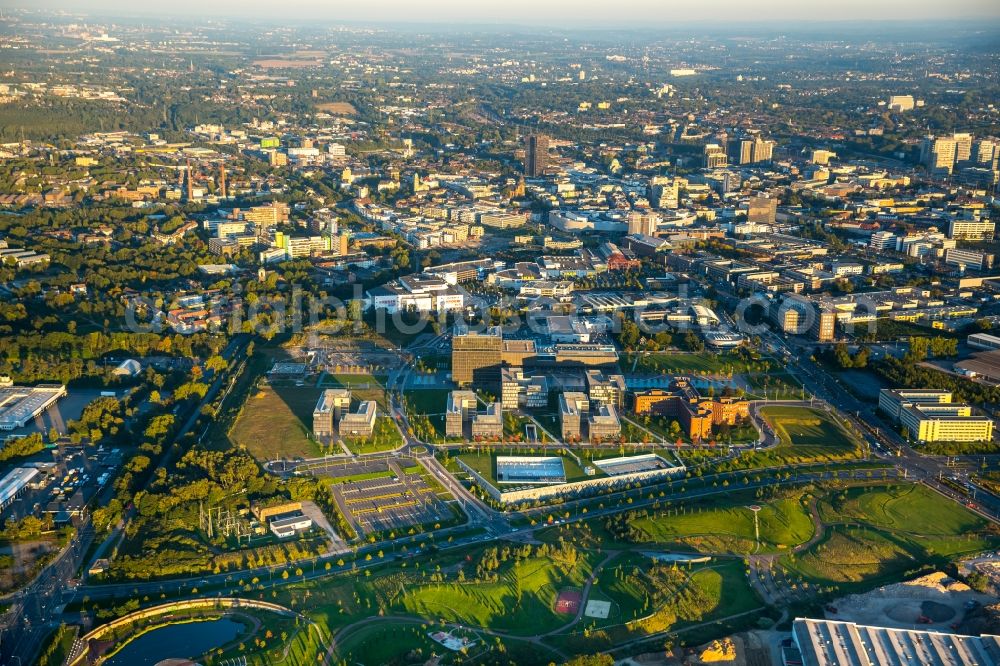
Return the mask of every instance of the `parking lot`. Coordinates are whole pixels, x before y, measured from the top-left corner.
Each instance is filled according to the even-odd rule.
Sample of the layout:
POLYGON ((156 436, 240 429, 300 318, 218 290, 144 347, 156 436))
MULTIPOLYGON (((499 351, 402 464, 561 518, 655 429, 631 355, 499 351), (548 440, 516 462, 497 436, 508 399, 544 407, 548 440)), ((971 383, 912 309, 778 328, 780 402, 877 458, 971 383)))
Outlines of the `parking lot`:
POLYGON ((433 524, 452 518, 451 510, 419 473, 413 473, 413 467, 403 471, 395 462, 389 462, 389 475, 337 484, 331 487, 339 509, 359 534, 404 529, 419 525, 433 524))
POLYGON ((101 449, 88 452, 79 447, 67 446, 50 451, 51 461, 32 463, 43 475, 41 479, 11 503, 0 515, 0 520, 20 519, 30 514, 50 513, 57 522, 67 522, 73 517, 79 515, 100 491, 109 486, 122 459, 118 449, 101 449))
POLYGON ((314 348, 309 350, 314 356, 314 368, 333 374, 362 374, 383 372, 398 365, 399 357, 397 353, 379 347, 369 342, 363 341, 354 341, 347 343, 338 340, 338 343, 322 342, 314 348))

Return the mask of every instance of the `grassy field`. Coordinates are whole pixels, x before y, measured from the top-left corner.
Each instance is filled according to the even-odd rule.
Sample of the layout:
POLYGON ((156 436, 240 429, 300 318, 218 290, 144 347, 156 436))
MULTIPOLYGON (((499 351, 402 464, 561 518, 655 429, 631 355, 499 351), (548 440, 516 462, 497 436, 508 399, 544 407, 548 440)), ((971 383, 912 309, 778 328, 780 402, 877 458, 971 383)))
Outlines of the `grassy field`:
POLYGON ((645 372, 655 374, 681 374, 724 375, 729 376, 755 370, 767 371, 773 362, 766 359, 751 361, 736 353, 715 354, 707 352, 696 353, 674 352, 664 352, 638 355, 628 354, 622 366, 631 369, 635 365, 635 372, 645 372))
POLYGON ((804 399, 801 383, 788 372, 776 370, 763 373, 746 373, 745 377, 749 385, 748 398, 759 396, 774 400, 791 399, 804 399))
MULTIPOLYGON (((713 506, 703 507, 697 506, 665 511, 632 521, 632 525, 650 543, 695 550, 700 552, 746 554, 753 552, 756 548, 753 513, 744 506, 713 506)), ((814 528, 807 509, 801 500, 783 499, 763 504, 758 515, 761 545, 764 551, 788 548, 804 543, 812 537, 814 528)))
POLYGON ((67 625, 62 625, 46 638, 46 644, 43 648, 36 662, 37 666, 61 666, 69 655, 75 638, 76 632, 67 625))
POLYGON ((933 536, 957 536, 986 529, 987 521, 957 503, 945 499, 925 486, 913 484, 903 484, 898 486, 887 486, 871 488, 852 488, 833 495, 819 505, 821 518, 826 522, 863 522, 876 527, 913 534, 933 536))
POLYGON ((316 105, 317 110, 325 112, 334 115, 355 115, 357 112, 354 106, 348 102, 323 102, 316 105))
POLYGON ((769 406, 761 409, 761 415, 772 427, 780 439, 780 444, 772 449, 750 453, 743 456, 733 466, 737 468, 751 468, 817 462, 832 462, 859 458, 862 454, 861 444, 855 436, 848 432, 823 410, 796 406, 769 406))
POLYGON ((228 435, 235 445, 244 447, 260 461, 278 458, 313 457, 322 454, 319 445, 311 439, 312 413, 321 390, 314 388, 284 387, 277 388, 265 387, 259 390, 252 390, 228 435))
POLYGON ((479 663, 509 663, 530 666, 542 666, 557 662, 558 656, 543 646, 519 640, 507 638, 502 641, 502 651, 498 647, 497 642, 472 630, 443 629, 457 636, 464 636, 476 642, 460 662, 454 662, 447 657, 453 653, 448 652, 427 635, 440 629, 429 623, 416 623, 387 622, 364 627, 351 633, 340 643, 336 655, 347 664, 384 665, 407 665, 427 662, 432 654, 445 655, 441 663, 462 663, 467 660, 479 663))
POLYGON ((350 634, 338 645, 337 654, 347 664, 365 664, 422 663, 433 654, 441 652, 442 648, 429 638, 430 629, 419 624, 377 624, 362 628, 350 634))
POLYGON ((383 382, 377 377, 367 374, 328 374, 323 378, 322 383, 323 388, 347 388, 351 390, 352 396, 352 401, 369 401, 374 400, 378 405, 380 413, 385 413, 389 410, 383 382))
POLYGON ((450 391, 446 389, 411 389, 405 393, 406 403, 405 407, 408 419, 415 435, 422 440, 434 443, 442 443, 446 440, 445 433, 445 415, 448 395, 450 391))
POLYGON ((502 572, 497 582, 448 582, 419 585, 412 584, 405 589, 396 604, 397 610, 474 627, 487 627, 519 635, 532 635, 556 628, 566 622, 566 617, 555 613, 553 607, 558 591, 564 588, 582 586, 598 556, 590 552, 571 565, 550 558, 532 557, 515 563, 502 572))
POLYGON ((825 584, 856 583, 900 574, 907 569, 916 568, 922 565, 899 540, 873 530, 851 529, 830 530, 819 542, 801 554, 784 561, 785 567, 797 573, 800 577, 812 582, 825 584))
POLYGON ((773 426, 783 443, 789 443, 799 448, 812 447, 823 449, 843 444, 846 434, 832 419, 828 414, 819 410, 806 407, 766 407, 761 410, 762 416, 773 426))
POLYGON ((411 389, 405 392, 405 397, 408 408, 415 413, 422 414, 442 414, 446 411, 448 396, 451 390, 445 389, 411 389))
POLYGON ((388 416, 377 416, 376 425, 372 437, 368 438, 346 438, 345 443, 354 454, 363 454, 394 450, 403 445, 403 439, 392 418, 388 416))
POLYGON ((764 606, 749 585, 742 562, 735 560, 720 560, 700 565, 655 565, 650 559, 634 553, 627 553, 613 560, 604 570, 592 596, 612 601, 612 612, 607 620, 589 620, 572 631, 547 639, 570 652, 590 652, 603 651, 623 641, 665 631, 674 631, 696 624, 753 610, 764 606), (662 574, 655 576, 657 589, 653 589, 654 581, 647 579, 655 566, 662 572, 664 566, 671 570, 665 580, 662 574), (659 594, 661 602, 654 601, 659 594))
POLYGON ((823 539, 798 556, 782 556, 783 565, 814 584, 834 585, 897 579, 903 572, 936 563, 941 564, 953 557, 995 548, 1000 540, 989 528, 986 521, 957 503, 947 500, 921 484, 898 484, 855 487, 832 492, 817 503, 821 518, 828 527, 823 539))

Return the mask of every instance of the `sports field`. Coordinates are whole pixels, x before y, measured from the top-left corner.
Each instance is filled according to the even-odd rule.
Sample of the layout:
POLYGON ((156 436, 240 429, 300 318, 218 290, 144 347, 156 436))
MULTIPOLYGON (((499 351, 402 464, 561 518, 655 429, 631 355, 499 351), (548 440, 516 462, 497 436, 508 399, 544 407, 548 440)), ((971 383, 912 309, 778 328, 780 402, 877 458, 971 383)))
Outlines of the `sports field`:
MULTIPOLYGON (((506 449, 487 452, 462 453, 453 457, 463 462, 493 484, 497 485, 496 466, 496 460, 498 456, 513 455, 517 456, 526 455, 526 451, 515 449, 506 449)), ((540 456, 544 457, 561 457, 567 483, 586 479, 607 476, 599 468, 595 468, 595 475, 588 476, 572 457, 568 456, 540 456)))

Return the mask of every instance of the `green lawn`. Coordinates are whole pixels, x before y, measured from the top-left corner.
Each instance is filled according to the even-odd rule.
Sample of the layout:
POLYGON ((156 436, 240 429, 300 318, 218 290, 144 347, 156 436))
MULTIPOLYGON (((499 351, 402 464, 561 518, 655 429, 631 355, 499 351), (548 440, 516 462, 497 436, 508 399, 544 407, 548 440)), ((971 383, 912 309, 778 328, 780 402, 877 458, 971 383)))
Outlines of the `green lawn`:
POLYGON ((366 454, 393 450, 399 448, 403 443, 402 437, 392 418, 388 416, 377 416, 374 434, 369 438, 345 438, 345 443, 354 454, 366 454))
POLYGON ((613 601, 612 613, 607 620, 587 620, 566 633, 551 638, 551 642, 573 652, 602 652, 624 641, 665 631, 675 631, 688 626, 761 608, 763 604, 750 587, 742 561, 720 560, 700 565, 655 564, 650 559, 634 553, 628 553, 613 560, 601 574, 594 597, 613 601), (650 580, 650 575, 656 568, 660 571, 650 580))
POLYGON ((770 406, 762 409, 761 414, 772 425, 784 444, 791 444, 798 447, 809 447, 828 448, 832 446, 845 445, 846 433, 833 421, 831 416, 823 411, 807 407, 783 406, 770 406))
MULTIPOLYGON (((644 537, 642 541, 670 546, 680 545, 700 552, 746 554, 756 549, 753 512, 745 506, 694 506, 661 511, 651 516, 636 519, 630 524, 644 537)), ((758 515, 761 544, 764 551, 793 547, 807 541, 813 536, 813 525, 803 501, 783 499, 763 504, 758 515)))
POLYGON ((681 352, 664 352, 638 355, 627 354, 622 366, 630 371, 635 363, 635 371, 657 374, 673 374, 734 375, 753 370, 768 371, 773 365, 773 361, 766 359, 751 361, 738 353, 728 353, 716 354, 708 352, 693 353, 681 352))
POLYGON ((796 406, 769 406, 761 409, 761 416, 770 423, 780 439, 780 444, 772 449, 744 454, 736 463, 734 468, 752 468, 816 462, 832 462, 861 458, 862 450, 860 441, 834 420, 832 416, 823 410, 796 406))
POLYGON ((388 412, 388 403, 384 387, 384 378, 380 379, 368 374, 333 374, 324 376, 323 388, 346 388, 351 389, 353 401, 369 401, 374 400, 378 405, 380 412, 384 413, 388 412))
POLYGON ((833 495, 820 504, 821 517, 826 522, 863 522, 873 526, 915 535, 940 536, 957 536, 979 531, 987 528, 987 521, 955 502, 946 499, 927 487, 915 483, 871 488, 852 488, 833 495))
POLYGON ((823 585, 836 585, 879 582, 897 578, 903 573, 933 564, 943 565, 954 557, 996 548, 1000 538, 992 534, 986 521, 959 504, 940 496, 933 491, 919 484, 901 483, 889 485, 862 486, 833 491, 824 497, 818 506, 822 520, 829 526, 822 540, 797 556, 784 555, 781 564, 808 582, 823 585))
POLYGON ((447 399, 450 391, 446 389, 432 389, 411 389, 405 393, 405 407, 408 419, 415 436, 424 441, 432 443, 445 443, 445 420, 444 413, 447 407, 447 399))
POLYGON ((410 389, 405 392, 405 398, 408 409, 415 413, 422 414, 442 414, 446 411, 448 396, 451 390, 443 389, 427 388, 429 389, 410 389))
POLYGON ((906 547, 905 543, 888 535, 874 530, 852 529, 830 530, 821 540, 803 553, 783 559, 783 566, 815 584, 829 584, 856 583, 900 574, 907 569, 918 568, 926 563, 917 560, 906 547))
POLYGON ((762 373, 748 373, 744 375, 750 387, 748 393, 753 394, 747 397, 759 396, 774 400, 791 399, 804 399, 801 383, 788 372, 775 370, 762 373))
POLYGON ((527 666, 542 666, 558 662, 558 655, 546 648, 526 641, 508 638, 498 642, 473 630, 448 628, 444 629, 429 623, 406 623, 398 622, 383 622, 363 627, 348 634, 338 646, 337 657, 346 663, 370 666, 419 664, 428 662, 432 654, 443 656, 441 664, 473 662, 489 664, 498 663, 509 663, 527 666), (428 634, 439 630, 450 631, 453 635, 467 637, 476 642, 463 656, 450 652, 432 640, 428 634))
POLYGON ((532 557, 515 563, 502 570, 498 582, 448 582, 421 584, 413 583, 406 587, 395 605, 396 609, 431 619, 440 619, 473 627, 486 627, 520 635, 532 635, 559 627, 567 621, 566 617, 555 613, 553 607, 558 591, 564 588, 582 586, 598 556, 593 553, 582 553, 575 563, 561 562, 551 557, 532 557))
POLYGON ((62 625, 46 638, 46 644, 43 648, 36 662, 37 666, 61 666, 69 654, 75 639, 76 633, 70 626, 62 625))
POLYGON ((276 458, 316 457, 322 453, 318 444, 311 439, 312 413, 322 389, 313 388, 287 387, 272 388, 268 386, 250 393, 229 434, 230 439, 235 445, 244 447, 259 460, 272 460, 276 458))
MULTIPOLYGON (((427 636, 433 629, 416 624, 392 623, 394 624, 373 624, 352 632, 338 645, 337 656, 346 663, 367 665, 423 663, 433 654, 442 652, 443 648, 427 636)), ((482 643, 476 647, 482 648, 482 643)))

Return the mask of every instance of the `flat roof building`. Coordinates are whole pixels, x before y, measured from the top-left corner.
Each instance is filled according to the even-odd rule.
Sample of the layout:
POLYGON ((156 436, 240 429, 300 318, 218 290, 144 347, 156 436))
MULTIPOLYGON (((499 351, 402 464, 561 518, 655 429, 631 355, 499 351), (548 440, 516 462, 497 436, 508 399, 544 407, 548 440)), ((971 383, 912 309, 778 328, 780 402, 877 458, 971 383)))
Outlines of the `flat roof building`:
POLYGON ((621 434, 621 426, 617 411, 613 404, 600 403, 592 404, 588 419, 588 436, 591 441, 601 441, 616 437, 621 434))
POLYGON ((992 439, 994 423, 989 416, 976 412, 970 405, 952 402, 952 392, 931 390, 881 389, 879 399, 879 408, 904 427, 912 438, 920 443, 937 442, 963 442, 988 441, 992 439))
POLYGON ((692 440, 706 439, 712 436, 714 427, 723 424, 732 426, 749 417, 749 402, 744 399, 735 397, 702 397, 687 377, 674 377, 668 389, 650 389, 634 393, 634 412, 638 415, 651 414, 674 418, 692 440))
POLYGON ((58 399, 67 395, 67 391, 65 385, 41 385, 34 387, 0 386, 0 430, 10 431, 23 427, 58 401, 58 399))
POLYGON ((928 631, 867 626, 849 622, 796 618, 793 624, 793 639, 801 653, 803 666, 857 666, 919 664, 935 664, 951 666, 997 666, 1000 662, 1000 637, 986 634, 978 637, 928 631))
POLYGON ((589 399, 594 402, 613 405, 616 409, 620 409, 624 403, 624 396, 626 392, 626 385, 624 375, 607 375, 599 369, 588 369, 585 376, 589 399))
POLYGON ((503 350, 502 328, 492 327, 483 332, 468 332, 456 333, 452 340, 452 380, 461 385, 474 383, 498 383, 503 350))
POLYGON ((504 409, 516 409, 520 407, 537 408, 544 408, 548 405, 549 391, 547 378, 543 375, 526 375, 521 368, 503 367, 501 375, 501 401, 504 409))
POLYGON ((6 508, 40 473, 38 469, 29 467, 18 467, 7 473, 0 482, 0 510, 6 508))
POLYGON ((1000 336, 997 336, 985 333, 970 334, 967 338, 967 344, 971 347, 978 349, 990 351, 991 350, 1000 350, 1000 336))
POLYGON ((470 415, 476 412, 478 405, 478 401, 474 392, 470 390, 452 391, 449 395, 446 407, 446 437, 464 437, 464 424, 470 419, 470 415))
POLYGON ((583 392, 563 392, 559 398, 559 410, 561 429, 561 436, 564 441, 579 440, 582 436, 582 427, 584 415, 588 413, 590 408, 589 399, 583 392))
POLYGON ((274 535, 280 539, 292 537, 311 528, 313 524, 312 519, 299 512, 278 516, 269 522, 269 528, 274 535))
POLYGON ((339 421, 338 430, 341 437, 371 437, 374 431, 377 414, 377 404, 373 401, 365 401, 361 403, 356 411, 345 413, 339 421))
POLYGON ((351 391, 347 389, 326 389, 320 396, 314 409, 313 416, 313 435, 318 438, 331 437, 336 434, 336 424, 340 422, 343 413, 350 408, 351 398, 351 391))
POLYGON ((472 417, 471 425, 472 437, 477 440, 496 441, 502 440, 503 434, 503 421, 502 406, 500 402, 494 402, 487 405, 485 410, 477 413, 472 417))

